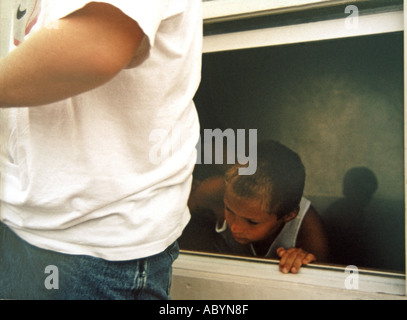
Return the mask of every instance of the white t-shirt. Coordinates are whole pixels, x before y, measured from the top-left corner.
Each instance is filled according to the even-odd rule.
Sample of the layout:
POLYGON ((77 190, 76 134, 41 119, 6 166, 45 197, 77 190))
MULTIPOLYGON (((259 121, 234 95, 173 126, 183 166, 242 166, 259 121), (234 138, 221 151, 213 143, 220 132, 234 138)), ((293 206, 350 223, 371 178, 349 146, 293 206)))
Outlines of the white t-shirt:
MULTIPOLYGON (((110 3, 138 22, 146 36, 139 51, 129 66, 108 83, 94 90, 60 102, 38 107, 9 109, 8 125, 10 133, 5 154, 0 154, 1 192, 1 220, 25 240, 38 247, 70 254, 84 254, 111 260, 129 260, 153 255, 162 251, 178 238, 189 219, 187 204, 193 167, 196 161, 196 146, 199 136, 199 125, 196 110, 192 100, 200 81, 202 40, 201 0, 155 0, 133 1, 104 1, 110 3)), ((57 20, 92 1, 25 0, 15 8, 14 42, 18 45, 39 27, 58 28, 57 20)))

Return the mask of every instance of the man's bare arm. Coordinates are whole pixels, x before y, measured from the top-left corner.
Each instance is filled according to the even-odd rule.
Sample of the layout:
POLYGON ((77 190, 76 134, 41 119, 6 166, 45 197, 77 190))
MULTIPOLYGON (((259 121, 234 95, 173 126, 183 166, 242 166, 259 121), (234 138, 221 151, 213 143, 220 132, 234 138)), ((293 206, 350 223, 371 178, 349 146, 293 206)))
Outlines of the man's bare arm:
POLYGON ((0 107, 36 106, 50 103, 74 96, 95 88, 109 81, 120 71, 125 68, 134 56, 144 35, 137 23, 118 9, 109 4, 92 2, 81 9, 59 20, 56 28, 43 28, 34 34, 11 53, 0 60, 0 107))

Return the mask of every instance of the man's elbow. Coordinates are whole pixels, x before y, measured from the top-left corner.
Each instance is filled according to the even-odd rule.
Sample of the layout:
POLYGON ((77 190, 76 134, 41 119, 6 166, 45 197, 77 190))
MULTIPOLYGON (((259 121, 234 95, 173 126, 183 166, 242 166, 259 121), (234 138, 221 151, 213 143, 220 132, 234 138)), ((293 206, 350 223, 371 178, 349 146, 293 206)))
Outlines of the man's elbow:
POLYGON ((114 52, 107 50, 103 52, 95 52, 95 55, 92 54, 84 59, 85 65, 83 70, 87 70, 87 74, 92 77, 96 78, 103 82, 107 81, 113 78, 120 72, 129 64, 133 57, 133 55, 128 53, 114 52))
POLYGON ((73 40, 72 43, 80 47, 77 53, 93 74, 102 78, 110 79, 126 67, 134 57, 145 35, 138 23, 127 16, 118 9, 111 5, 100 3, 92 3, 75 13, 60 20, 60 25, 64 26, 73 40))

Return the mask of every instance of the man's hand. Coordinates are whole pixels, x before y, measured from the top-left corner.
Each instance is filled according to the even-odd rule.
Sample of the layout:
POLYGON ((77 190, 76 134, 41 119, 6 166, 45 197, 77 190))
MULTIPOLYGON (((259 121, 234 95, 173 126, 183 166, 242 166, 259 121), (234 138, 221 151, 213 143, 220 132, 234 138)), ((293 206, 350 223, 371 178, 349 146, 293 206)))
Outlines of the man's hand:
POLYGON ((280 258, 280 263, 279 268, 282 273, 288 273, 290 272, 294 274, 298 272, 298 271, 302 265, 306 265, 316 260, 316 258, 313 253, 309 253, 299 248, 291 248, 287 250, 281 247, 277 249, 277 253, 280 258))

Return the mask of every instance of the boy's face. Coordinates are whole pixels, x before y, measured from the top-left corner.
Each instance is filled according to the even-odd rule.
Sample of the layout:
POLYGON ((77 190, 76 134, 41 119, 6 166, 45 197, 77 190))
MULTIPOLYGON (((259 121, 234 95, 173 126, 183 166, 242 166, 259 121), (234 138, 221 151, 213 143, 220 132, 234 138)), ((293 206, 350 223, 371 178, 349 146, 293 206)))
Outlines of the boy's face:
POLYGON ((235 240, 239 243, 243 245, 251 243, 269 240, 273 240, 280 231, 287 219, 278 219, 276 214, 269 214, 263 210, 258 199, 245 198, 237 197, 228 183, 227 183, 224 196, 225 210, 225 218, 235 240))

